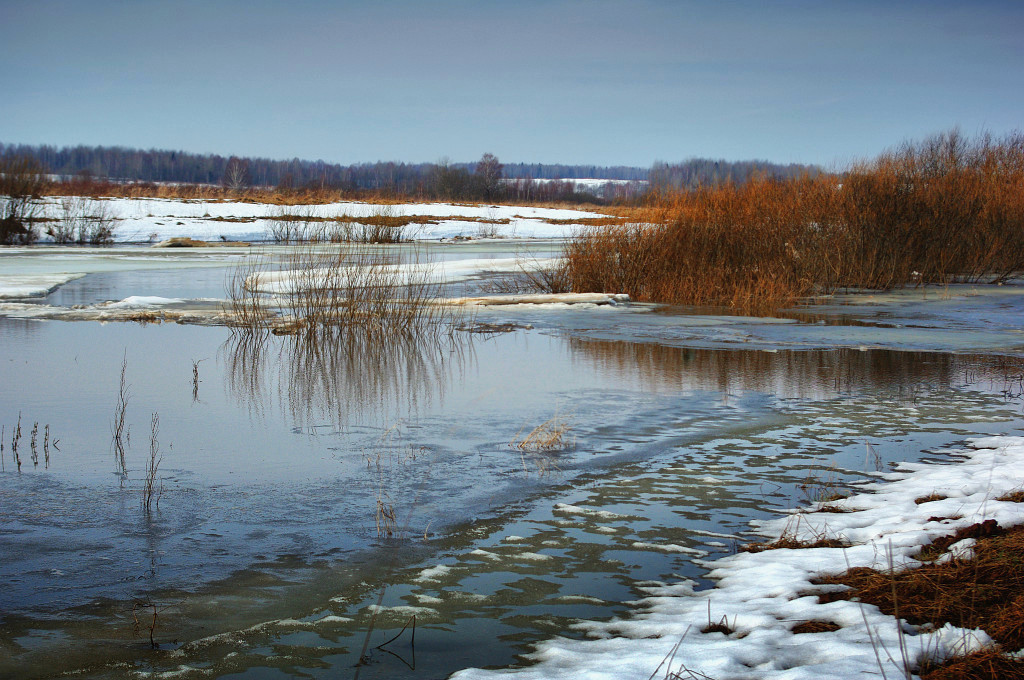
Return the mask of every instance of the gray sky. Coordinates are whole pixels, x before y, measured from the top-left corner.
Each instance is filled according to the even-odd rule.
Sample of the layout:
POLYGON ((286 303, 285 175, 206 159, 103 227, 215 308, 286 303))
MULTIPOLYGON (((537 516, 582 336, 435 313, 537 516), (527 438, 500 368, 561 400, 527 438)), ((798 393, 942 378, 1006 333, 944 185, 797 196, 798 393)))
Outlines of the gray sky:
POLYGON ((96 144, 339 162, 474 160, 487 150, 505 161, 648 165, 653 161, 705 157, 835 164, 872 156, 898 143, 957 126, 970 135, 984 130, 999 135, 1024 126, 1024 2, 851 0, 562 2, 437 0, 433 2, 219 1, 0 1, 0 141, 9 143, 96 144))

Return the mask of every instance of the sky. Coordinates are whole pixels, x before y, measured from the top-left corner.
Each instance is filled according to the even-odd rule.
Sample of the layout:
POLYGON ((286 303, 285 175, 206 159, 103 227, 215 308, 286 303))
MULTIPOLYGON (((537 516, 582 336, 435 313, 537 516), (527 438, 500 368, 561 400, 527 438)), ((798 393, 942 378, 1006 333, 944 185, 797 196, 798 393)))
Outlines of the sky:
POLYGON ((124 0, 0 0, 0 143, 107 145, 348 163, 388 160, 411 162, 471 161, 490 151, 503 161, 638 166, 697 157, 808 163, 836 167, 955 126, 970 136, 986 131, 999 136, 1024 127, 1024 2, 916 0, 630 0, 402 1, 124 0))

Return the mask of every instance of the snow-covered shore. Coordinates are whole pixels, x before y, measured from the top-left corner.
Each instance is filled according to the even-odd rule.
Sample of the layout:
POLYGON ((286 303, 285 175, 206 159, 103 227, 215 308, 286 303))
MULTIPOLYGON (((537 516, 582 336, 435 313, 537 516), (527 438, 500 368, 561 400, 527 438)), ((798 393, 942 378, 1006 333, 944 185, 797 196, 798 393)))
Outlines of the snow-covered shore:
POLYGON ((841 573, 852 567, 912 568, 919 563, 911 556, 933 539, 990 518, 1005 527, 1024 523, 1024 505, 996 499, 1024 485, 1024 436, 975 439, 968 449, 951 452, 951 464, 905 464, 839 504, 850 513, 799 513, 755 525, 758 532, 769 538, 784 536, 811 542, 823 536, 843 538, 852 545, 845 548, 774 549, 756 553, 740 553, 707 563, 717 587, 696 592, 691 581, 649 588, 649 596, 636 604, 637 614, 631 619, 576 624, 591 640, 557 638, 540 644, 530 658, 538 663, 527 668, 491 671, 470 668, 453 675, 454 680, 474 680, 513 676, 526 679, 606 679, 665 677, 669 662, 673 671, 694 671, 694 677, 804 680, 890 676, 904 677, 899 644, 905 644, 911 672, 925 659, 939 660, 991 643, 986 632, 945 626, 933 631, 898 622, 874 606, 843 600, 819 605, 816 594, 834 587, 813 584, 820 575, 841 573), (793 627, 806 621, 829 621, 841 626, 835 632, 794 634, 793 627), (726 621, 733 633, 701 632, 711 622, 726 621), (917 504, 914 500, 936 493, 947 498, 917 504))
MULTIPOLYGON (((111 198, 85 202, 84 215, 104 214, 111 221, 114 241, 119 243, 156 242, 179 236, 208 241, 268 241, 276 219, 289 214, 298 218, 335 219, 340 217, 363 218, 378 216, 397 217, 416 217, 406 230, 409 238, 431 240, 460 237, 535 238, 563 238, 572 235, 575 225, 557 222, 607 217, 598 213, 577 210, 501 205, 469 205, 445 203, 414 203, 385 205, 356 202, 287 206, 214 200, 139 198, 111 198)), ((60 221, 65 216, 60 197, 47 197, 40 202, 39 217, 60 221)), ((42 242, 50 240, 45 234, 40 234, 42 242)))

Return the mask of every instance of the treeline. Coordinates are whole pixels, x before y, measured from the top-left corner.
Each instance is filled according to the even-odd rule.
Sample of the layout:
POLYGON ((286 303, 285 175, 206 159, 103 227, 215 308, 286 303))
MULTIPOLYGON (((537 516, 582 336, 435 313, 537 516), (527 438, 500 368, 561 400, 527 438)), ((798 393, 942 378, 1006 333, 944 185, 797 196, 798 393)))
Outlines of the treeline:
POLYGON ((649 169, 640 167, 522 163, 500 165, 496 179, 490 153, 475 162, 453 163, 418 163, 382 162, 345 165, 297 159, 277 160, 162 150, 96 146, 57 147, 46 145, 16 145, 0 143, 0 159, 31 158, 38 162, 46 173, 78 181, 165 183, 227 187, 235 191, 248 188, 275 188, 287 191, 333 190, 350 193, 368 192, 401 196, 458 200, 499 200, 506 197, 527 200, 593 201, 595 196, 608 201, 633 200, 646 190, 648 179, 656 189, 681 188, 715 185, 725 182, 743 183, 756 176, 785 178, 816 171, 813 167, 793 165, 782 166, 766 162, 693 159, 676 164, 656 163, 649 169), (619 185, 606 187, 602 192, 583 191, 570 180, 584 178, 619 180, 619 185))
MULTIPOLYGON (((46 145, 16 145, 0 143, 0 156, 26 156, 38 160, 49 173, 62 176, 87 175, 102 179, 199 184, 221 184, 232 162, 239 162, 246 165, 249 183, 256 186, 271 187, 283 184, 293 186, 319 185, 338 188, 371 189, 391 188, 401 192, 414 192, 438 166, 475 175, 477 162, 432 163, 375 162, 345 165, 297 159, 281 160, 190 153, 181 151, 95 146, 58 147, 46 145)), ((646 180, 648 169, 639 167, 524 163, 504 164, 504 176, 513 179, 559 179, 592 178, 628 180, 646 180)))
POLYGON ((670 164, 660 161, 655 161, 648 173, 647 178, 652 189, 659 191, 678 190, 694 190, 702 187, 717 186, 728 184, 742 185, 754 179, 764 179, 787 180, 805 176, 816 176, 822 172, 819 167, 800 164, 776 164, 765 161, 731 161, 694 158, 679 164, 670 164))

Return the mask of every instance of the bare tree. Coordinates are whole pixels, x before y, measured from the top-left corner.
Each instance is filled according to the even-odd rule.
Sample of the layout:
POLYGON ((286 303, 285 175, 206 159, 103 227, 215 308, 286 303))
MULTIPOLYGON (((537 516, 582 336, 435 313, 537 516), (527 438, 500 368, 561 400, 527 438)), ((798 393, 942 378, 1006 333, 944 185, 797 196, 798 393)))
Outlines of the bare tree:
POLYGON ((232 156, 227 163, 222 180, 222 186, 233 191, 240 191, 250 185, 250 178, 248 166, 248 161, 232 156))
POLYGON ((503 166, 500 162, 497 157, 490 153, 484 153, 476 166, 475 173, 477 179, 480 184, 485 200, 489 201, 498 196, 502 190, 501 182, 503 175, 503 166))

